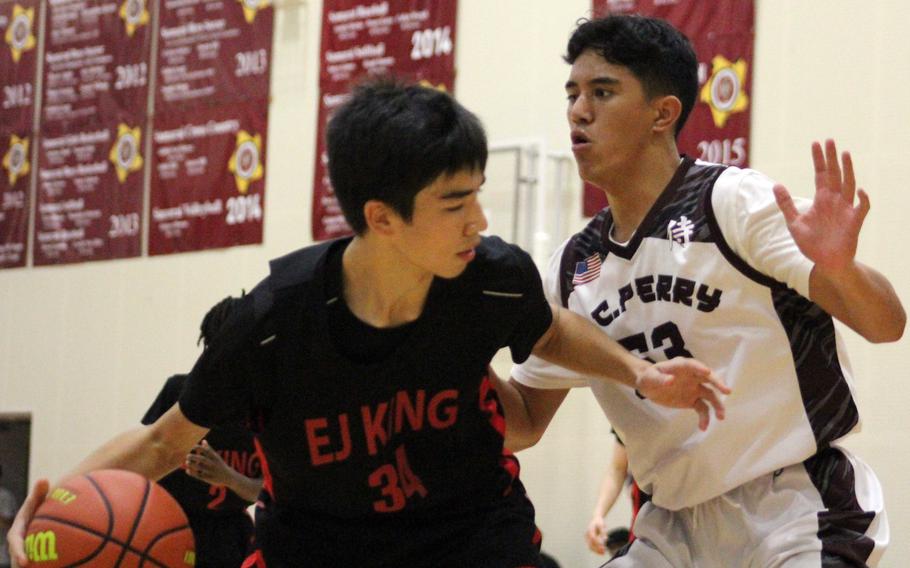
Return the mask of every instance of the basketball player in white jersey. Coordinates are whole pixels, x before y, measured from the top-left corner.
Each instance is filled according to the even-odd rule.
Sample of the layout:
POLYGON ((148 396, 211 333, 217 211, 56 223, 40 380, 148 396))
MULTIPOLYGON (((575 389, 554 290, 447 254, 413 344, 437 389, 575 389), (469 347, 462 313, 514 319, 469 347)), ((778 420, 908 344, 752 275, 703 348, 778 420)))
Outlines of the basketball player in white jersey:
POLYGON ((609 562, 606 567, 803 567, 876 565, 889 538, 880 485, 871 469, 837 444, 859 425, 848 361, 831 318, 836 318, 872 342, 896 341, 902 335, 907 317, 891 285, 882 275, 855 260, 858 235, 869 206, 868 195, 856 188, 851 158, 845 152, 840 161, 833 141, 812 146, 816 188, 815 199, 796 205, 785 188, 757 172, 698 161, 678 154, 675 138, 694 104, 697 85, 697 60, 686 38, 666 22, 635 16, 615 16, 580 23, 569 42, 568 116, 574 152, 582 178, 605 190, 610 204, 553 255, 544 287, 550 300, 583 315, 627 348, 657 361, 678 356, 697 357, 725 377, 731 387, 725 425, 702 430, 692 414, 659 407, 624 385, 599 383, 534 357, 512 369, 512 380, 500 388, 508 419, 508 443, 514 450, 536 442, 571 386, 590 386, 614 428, 626 443, 632 476, 654 500, 641 509, 633 530, 638 538, 609 562))

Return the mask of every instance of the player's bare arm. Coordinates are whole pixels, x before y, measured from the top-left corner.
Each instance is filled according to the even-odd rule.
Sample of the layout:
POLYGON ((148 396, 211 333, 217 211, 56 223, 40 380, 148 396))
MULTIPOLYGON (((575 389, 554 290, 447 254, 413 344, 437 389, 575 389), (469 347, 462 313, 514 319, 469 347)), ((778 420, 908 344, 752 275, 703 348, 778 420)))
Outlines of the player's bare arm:
POLYGON ((786 187, 779 184, 774 187, 775 198, 785 217, 789 231, 801 252, 815 264, 810 275, 810 299, 868 340, 874 342, 896 341, 902 336, 906 322, 905 311, 890 282, 880 273, 856 261, 855 257, 861 228, 870 207, 869 197, 863 189, 857 189, 852 160, 849 152, 844 152, 839 161, 835 141, 828 139, 824 148, 816 141, 812 146, 816 192, 811 207, 802 214, 797 210, 786 187))
MULTIPOLYGON (((77 475, 100 469, 122 469, 132 471, 156 480, 180 466, 189 450, 207 434, 208 430, 189 421, 176 404, 153 424, 129 430, 116 436, 93 452, 70 472, 66 477, 77 475)), ((44 501, 50 486, 47 479, 39 479, 19 510, 7 535, 10 553, 15 565, 24 567, 29 565, 25 554, 24 539, 27 529, 36 509, 44 501)))
POLYGON ((506 431, 504 445, 514 453, 534 445, 539 441, 551 420, 568 393, 569 389, 535 389, 524 385, 511 378, 507 381, 499 377, 491 367, 488 372, 503 406, 506 419, 506 431))
POLYGON ((605 519, 607 513, 611 510, 622 490, 628 471, 628 457, 625 447, 618 442, 614 442, 611 461, 602 479, 596 503, 585 534, 585 540, 590 550, 596 554, 603 555, 607 552, 605 545, 607 534, 605 519))
POLYGON ((699 416, 699 427, 704 431, 710 422, 710 410, 712 406, 718 419, 724 419, 724 406, 719 395, 732 392, 712 370, 697 360, 678 357, 665 362, 653 363, 638 358, 599 330, 595 325, 569 310, 551 305, 553 312, 553 323, 535 345, 533 353, 548 361, 596 379, 616 381, 638 390, 640 394, 657 404, 673 408, 686 408, 695 410, 699 416))

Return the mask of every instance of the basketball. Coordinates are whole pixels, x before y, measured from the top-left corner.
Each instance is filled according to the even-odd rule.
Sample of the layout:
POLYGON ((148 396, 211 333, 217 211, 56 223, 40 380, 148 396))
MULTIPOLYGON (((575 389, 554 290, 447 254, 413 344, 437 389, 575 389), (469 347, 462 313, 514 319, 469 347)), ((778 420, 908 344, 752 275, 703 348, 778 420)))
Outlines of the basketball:
POLYGON ((30 561, 43 568, 53 568, 77 565, 87 567, 158 567, 177 568, 195 565, 195 551, 193 535, 184 512, 167 491, 139 474, 120 470, 99 470, 65 480, 60 486, 52 488, 30 523, 25 539, 26 553, 30 561))

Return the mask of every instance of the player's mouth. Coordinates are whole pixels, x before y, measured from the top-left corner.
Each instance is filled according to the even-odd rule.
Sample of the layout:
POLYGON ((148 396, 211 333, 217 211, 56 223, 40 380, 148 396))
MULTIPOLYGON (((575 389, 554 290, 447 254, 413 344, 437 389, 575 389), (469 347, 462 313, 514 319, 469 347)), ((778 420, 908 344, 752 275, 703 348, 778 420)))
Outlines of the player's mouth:
POLYGON ((465 262, 469 262, 473 260, 476 256, 476 244, 470 248, 469 248, 456 254, 461 260, 465 262))
POLYGON ((457 256, 466 262, 470 262, 476 257, 476 252, 473 248, 466 251, 460 252, 457 256))
POLYGON ((572 148, 573 152, 577 152, 585 150, 591 146, 591 142, 587 135, 580 130, 572 130, 571 135, 572 148))

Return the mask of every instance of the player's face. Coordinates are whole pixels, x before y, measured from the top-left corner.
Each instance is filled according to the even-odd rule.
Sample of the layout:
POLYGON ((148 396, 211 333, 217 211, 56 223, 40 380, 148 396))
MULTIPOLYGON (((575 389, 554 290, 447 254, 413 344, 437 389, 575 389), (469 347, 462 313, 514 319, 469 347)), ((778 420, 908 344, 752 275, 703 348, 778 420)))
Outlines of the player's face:
POLYGON ((454 278, 462 273, 475 256, 475 248, 480 242, 480 233, 487 228, 487 221, 478 200, 478 194, 485 179, 482 170, 464 170, 451 175, 443 174, 418 193, 415 199, 412 221, 403 225, 400 235, 401 250, 410 263, 419 269, 444 278, 454 278))
POLYGON ((571 131, 572 148, 581 178, 600 187, 609 187, 617 183, 625 171, 629 170, 637 164, 650 139, 652 128, 657 112, 650 106, 641 83, 628 68, 610 63, 594 51, 587 50, 580 55, 572 66, 566 88, 568 103, 567 115, 571 131))

